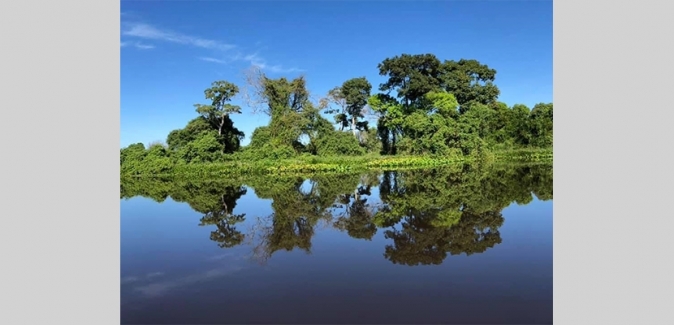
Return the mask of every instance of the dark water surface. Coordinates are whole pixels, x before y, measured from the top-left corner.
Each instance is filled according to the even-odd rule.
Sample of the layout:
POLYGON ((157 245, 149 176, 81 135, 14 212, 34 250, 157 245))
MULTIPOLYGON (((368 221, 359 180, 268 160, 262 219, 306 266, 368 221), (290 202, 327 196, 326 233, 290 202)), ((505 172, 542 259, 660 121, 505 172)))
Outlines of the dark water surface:
POLYGON ((121 316, 123 324, 336 323, 552 324, 552 165, 530 165, 481 168, 456 167, 439 169, 381 172, 349 175, 319 175, 307 179, 299 177, 191 180, 169 180, 153 179, 121 181, 121 316))

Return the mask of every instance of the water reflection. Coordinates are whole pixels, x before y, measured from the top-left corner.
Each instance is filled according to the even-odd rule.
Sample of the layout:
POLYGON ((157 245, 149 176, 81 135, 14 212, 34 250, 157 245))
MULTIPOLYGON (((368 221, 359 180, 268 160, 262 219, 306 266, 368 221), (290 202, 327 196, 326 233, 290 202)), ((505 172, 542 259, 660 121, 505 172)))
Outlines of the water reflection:
POLYGON ((512 203, 529 204, 535 195, 539 200, 552 200, 552 165, 528 165, 523 166, 494 166, 479 168, 464 166, 436 169, 375 172, 362 174, 318 175, 307 179, 300 177, 256 177, 237 179, 213 179, 175 180, 151 178, 121 180, 121 198, 143 196, 161 203, 169 197, 176 201, 188 203, 192 209, 202 214, 199 225, 212 228, 210 239, 225 249, 248 243, 253 247, 252 255, 263 263, 279 251, 301 250, 310 253, 315 232, 321 226, 339 230, 358 240, 370 240, 381 230, 388 242, 382 255, 392 263, 410 266, 440 264, 450 255, 481 253, 501 243, 500 227, 505 223, 501 211, 512 203), (234 213, 237 201, 251 189, 259 199, 271 199, 273 214, 261 218, 250 230, 240 226, 249 216, 234 213))

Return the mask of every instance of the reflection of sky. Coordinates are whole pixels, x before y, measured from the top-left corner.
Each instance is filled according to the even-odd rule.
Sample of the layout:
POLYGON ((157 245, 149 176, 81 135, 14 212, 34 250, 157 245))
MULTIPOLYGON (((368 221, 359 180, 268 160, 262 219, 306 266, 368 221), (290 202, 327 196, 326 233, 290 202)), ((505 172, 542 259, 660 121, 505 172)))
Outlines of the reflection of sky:
MULTIPOLYGON (((396 316, 396 309, 409 310, 411 301, 419 313, 431 315, 454 313, 454 321, 476 321, 475 317, 463 319, 459 316, 475 308, 477 313, 485 309, 510 313, 498 319, 507 319, 519 311, 537 310, 530 315, 532 320, 541 320, 534 315, 551 315, 552 283, 552 201, 534 201, 524 206, 512 205, 502 211, 505 221, 500 230, 503 242, 481 254, 454 256, 448 255, 442 265, 412 267, 393 264, 384 258, 384 248, 393 242, 384 238, 380 229, 371 241, 355 239, 335 229, 317 230, 312 240, 312 253, 279 251, 263 266, 251 263, 247 258, 252 247, 243 245, 228 249, 219 248, 209 237, 215 226, 198 226, 201 214, 192 210, 186 203, 177 203, 169 199, 160 205, 149 199, 137 198, 121 201, 121 261, 123 318, 132 317, 149 322, 159 322, 167 319, 176 322, 219 322, 215 311, 239 310, 230 322, 245 322, 253 317, 262 322, 274 322, 278 319, 263 316, 266 311, 288 320, 321 322, 322 318, 298 318, 279 308, 321 311, 326 318, 331 314, 345 322, 353 321, 341 308, 375 310, 384 308, 396 316)), ((271 200, 258 200, 251 189, 236 204, 235 213, 246 213, 246 221, 236 227, 244 232, 257 218, 272 214, 271 200)), ((409 318, 402 311, 392 321, 420 322, 420 318, 409 318)), ((375 187, 372 193, 375 198, 379 192, 375 187)), ((522 318, 512 318, 516 322, 521 322, 522 318)), ((360 316, 364 321, 369 316, 360 316)))

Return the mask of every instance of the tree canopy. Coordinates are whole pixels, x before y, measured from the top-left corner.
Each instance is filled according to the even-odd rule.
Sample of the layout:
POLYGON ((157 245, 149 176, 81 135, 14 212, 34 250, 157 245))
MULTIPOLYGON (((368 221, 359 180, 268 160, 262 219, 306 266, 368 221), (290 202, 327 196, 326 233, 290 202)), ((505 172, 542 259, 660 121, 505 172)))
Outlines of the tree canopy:
POLYGON ((508 105, 498 101, 500 91, 496 85, 496 70, 474 59, 446 60, 442 61, 432 54, 404 54, 384 59, 377 67, 380 75, 387 79, 377 87, 379 92, 372 93, 373 87, 366 77, 357 77, 346 80, 323 96, 315 100, 308 88, 305 76, 272 78, 257 70, 249 71, 242 93, 244 101, 253 114, 260 112, 270 117, 269 123, 253 130, 248 146, 240 146, 245 134, 235 127, 230 114, 244 114, 244 108, 231 102, 241 93, 239 87, 228 81, 215 81, 203 92, 207 103, 195 105, 196 117, 189 121, 184 128, 171 131, 160 148, 134 144, 120 150, 121 172, 129 174, 162 173, 177 165, 242 160, 280 159, 305 156, 420 155, 479 157, 493 151, 524 148, 551 148, 553 143, 553 103, 538 103, 532 109, 522 104, 508 105))

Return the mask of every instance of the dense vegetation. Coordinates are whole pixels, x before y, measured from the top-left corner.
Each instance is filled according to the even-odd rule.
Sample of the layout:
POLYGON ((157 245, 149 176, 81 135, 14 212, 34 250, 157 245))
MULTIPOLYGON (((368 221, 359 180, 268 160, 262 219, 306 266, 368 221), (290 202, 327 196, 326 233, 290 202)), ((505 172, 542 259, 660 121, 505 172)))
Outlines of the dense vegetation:
POLYGON ((299 176, 219 178, 128 178, 121 183, 121 199, 142 196, 161 202, 169 198, 179 202, 185 202, 202 215, 199 225, 212 229, 210 239, 223 248, 250 244, 252 256, 265 261, 278 251, 291 251, 297 249, 310 252, 316 227, 332 227, 355 239, 370 240, 380 231, 389 242, 383 249, 384 257, 393 263, 412 266, 416 265, 439 264, 449 255, 480 253, 501 243, 499 228, 505 223, 501 211, 511 203, 526 204, 532 202, 534 194, 539 200, 551 200, 553 196, 553 170, 551 164, 491 165, 477 167, 473 164, 457 164, 443 168, 345 174, 338 175, 318 174, 308 179, 299 176), (251 189, 257 197, 272 200, 273 213, 268 216, 250 216, 235 210, 237 201, 251 189), (378 195, 372 192, 377 187, 378 195))
POLYGON ((487 159, 499 152, 516 150, 550 158, 553 133, 553 103, 540 103, 531 108, 518 104, 511 107, 497 100, 500 92, 495 83, 496 70, 475 60, 441 61, 432 54, 411 55, 405 54, 383 60, 378 66, 379 73, 388 80, 379 86, 379 92, 373 94, 370 82, 364 77, 357 77, 346 81, 318 100, 313 101, 303 76, 290 80, 286 78, 271 79, 258 70, 249 71, 243 98, 253 112, 269 115, 270 123, 253 130, 248 146, 240 146, 245 134, 234 126, 229 114, 242 114, 242 107, 230 103, 240 92, 239 86, 226 81, 216 81, 204 92, 207 103, 195 105, 197 116, 183 128, 169 132, 165 143, 134 144, 120 150, 121 173, 126 175, 163 174, 194 170, 199 166, 222 170, 242 168, 250 161, 256 170, 295 164, 304 167, 322 162, 325 166, 316 169, 337 169, 341 166, 352 167, 380 156, 397 156, 399 162, 421 156, 445 162, 487 159), (338 157, 366 157, 362 159, 341 159, 341 165, 334 163, 338 157), (323 114, 333 115, 335 121, 329 121, 323 114), (534 154, 543 148, 545 154, 534 154))

